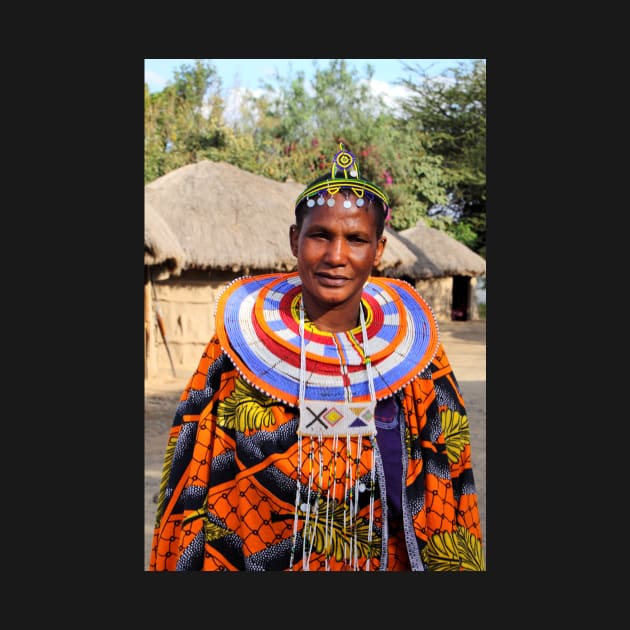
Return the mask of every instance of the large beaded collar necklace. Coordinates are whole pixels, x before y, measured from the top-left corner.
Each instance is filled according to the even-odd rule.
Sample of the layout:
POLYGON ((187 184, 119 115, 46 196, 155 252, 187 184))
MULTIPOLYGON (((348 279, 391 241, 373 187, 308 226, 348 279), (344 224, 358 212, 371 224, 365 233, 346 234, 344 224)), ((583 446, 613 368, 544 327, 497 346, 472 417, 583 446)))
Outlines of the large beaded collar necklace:
POLYGON ((394 278, 372 277, 365 284, 361 301, 363 321, 356 329, 333 335, 313 328, 309 330, 308 344, 304 345, 304 333, 301 329, 301 281, 297 272, 285 274, 268 274, 239 278, 226 287, 217 300, 216 317, 217 334, 222 347, 247 382, 264 393, 289 405, 299 407, 299 401, 369 402, 390 397, 415 378, 428 366, 437 351, 439 334, 436 319, 429 306, 409 283, 394 278), (346 373, 342 379, 340 373, 340 356, 346 373))

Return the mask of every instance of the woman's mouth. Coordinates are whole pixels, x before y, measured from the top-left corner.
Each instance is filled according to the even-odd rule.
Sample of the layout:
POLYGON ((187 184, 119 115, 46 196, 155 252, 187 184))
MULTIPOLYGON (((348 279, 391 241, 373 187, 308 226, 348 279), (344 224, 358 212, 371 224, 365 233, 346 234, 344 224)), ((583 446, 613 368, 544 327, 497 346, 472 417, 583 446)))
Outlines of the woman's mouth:
POLYGON ((318 281, 321 285, 329 287, 339 287, 346 283, 348 280, 347 278, 340 276, 334 276, 326 274, 317 274, 318 281))

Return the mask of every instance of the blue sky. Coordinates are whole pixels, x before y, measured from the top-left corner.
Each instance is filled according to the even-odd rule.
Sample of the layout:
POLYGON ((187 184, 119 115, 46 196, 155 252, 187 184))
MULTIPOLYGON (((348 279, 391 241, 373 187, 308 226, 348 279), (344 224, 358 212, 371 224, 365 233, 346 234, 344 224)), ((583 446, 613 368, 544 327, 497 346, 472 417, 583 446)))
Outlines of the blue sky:
MULTIPOLYGON (((271 82, 277 71, 283 78, 294 77, 298 71, 303 71, 307 80, 311 78, 316 68, 323 69, 328 67, 330 60, 326 59, 214 59, 208 60, 217 68, 224 90, 238 87, 253 90, 259 89, 261 79, 271 82)), ((373 79, 383 91, 397 91, 394 87, 397 80, 408 75, 403 68, 402 61, 414 67, 418 65, 426 70, 431 75, 438 75, 445 69, 457 66, 459 62, 472 63, 473 59, 347 59, 348 64, 356 69, 361 77, 365 74, 366 65, 370 63, 375 69, 373 79), (392 86, 390 90, 386 86, 392 86)), ((162 90, 168 81, 172 81, 175 70, 184 65, 194 65, 194 59, 145 59, 145 80, 151 92, 162 90)))

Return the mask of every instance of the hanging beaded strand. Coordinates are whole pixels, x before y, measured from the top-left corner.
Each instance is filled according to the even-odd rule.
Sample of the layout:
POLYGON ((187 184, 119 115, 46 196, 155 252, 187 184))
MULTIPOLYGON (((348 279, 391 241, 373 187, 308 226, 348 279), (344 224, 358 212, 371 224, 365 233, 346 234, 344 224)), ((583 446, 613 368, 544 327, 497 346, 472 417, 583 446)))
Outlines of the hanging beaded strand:
MULTIPOLYGON (((293 570, 298 531, 298 520, 301 514, 305 520, 302 530, 302 571, 308 571, 319 518, 323 483, 323 435, 306 434, 299 428, 298 433, 298 464, 294 521, 290 563, 290 570, 293 570), (303 439, 309 436, 309 463, 308 488, 306 501, 300 505, 301 489, 303 439), (311 498, 314 482, 314 466, 315 436, 317 440, 319 459, 318 490, 315 494, 315 505, 311 510, 311 498)), ((361 460, 363 435, 368 435, 372 447, 368 536, 368 544, 372 542, 374 514, 375 460, 375 428, 368 433, 357 434, 355 456, 352 456, 352 435, 346 433, 346 461, 344 485, 343 518, 342 529, 349 537, 349 542, 344 541, 343 562, 350 570, 359 571, 359 552, 357 518, 359 507, 359 493, 366 489, 358 475, 361 460)), ((323 528, 324 532, 324 568, 329 571, 333 537, 337 458, 338 450, 338 432, 331 435, 333 442, 333 462, 329 468, 323 528), (331 474, 333 478, 331 496, 331 474)), ((302 416, 306 390, 306 341, 304 331, 305 308, 300 300, 300 320, 299 324, 300 346, 300 377, 299 392, 300 416, 302 416)), ((364 312, 361 306, 360 317, 363 339, 363 360, 368 376, 372 416, 376 403, 376 398, 368 350, 368 340, 364 312)), ((333 335, 340 362, 340 369, 344 383, 344 405, 350 405, 352 401, 351 385, 341 347, 337 343, 336 336, 333 335)), ((370 559, 368 555, 366 569, 370 569, 370 559)))

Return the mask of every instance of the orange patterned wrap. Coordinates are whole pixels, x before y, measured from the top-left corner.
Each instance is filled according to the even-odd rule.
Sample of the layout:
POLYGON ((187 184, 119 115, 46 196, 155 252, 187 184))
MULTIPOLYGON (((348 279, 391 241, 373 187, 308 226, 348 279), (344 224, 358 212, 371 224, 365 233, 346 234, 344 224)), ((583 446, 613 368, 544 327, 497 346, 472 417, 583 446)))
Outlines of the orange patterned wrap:
POLYGON ((216 337, 209 342, 195 372, 181 396, 167 446, 157 508, 149 571, 410 571, 485 571, 485 564, 476 491, 471 467, 470 434, 463 398, 443 348, 439 343, 423 370, 394 393, 400 407, 403 466, 402 517, 390 518, 384 496, 385 482, 380 452, 374 435, 353 438, 297 436, 298 408, 265 392, 263 377, 258 383, 245 380, 216 337))

